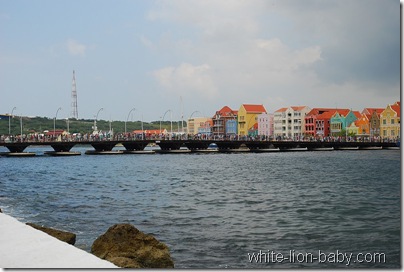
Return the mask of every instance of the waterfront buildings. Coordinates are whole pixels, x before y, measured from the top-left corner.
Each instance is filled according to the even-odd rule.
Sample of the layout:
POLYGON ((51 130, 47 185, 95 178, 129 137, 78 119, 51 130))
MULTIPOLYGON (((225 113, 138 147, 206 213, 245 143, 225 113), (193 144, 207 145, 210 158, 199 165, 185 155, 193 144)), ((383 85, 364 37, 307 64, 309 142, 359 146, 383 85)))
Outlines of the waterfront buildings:
POLYGON ((341 111, 343 110, 347 112, 350 110, 348 109, 314 108, 309 111, 305 117, 305 122, 304 120, 305 128, 305 136, 317 137, 315 136, 325 137, 329 135, 329 131, 330 119, 336 111, 341 111))
POLYGON ((381 136, 385 138, 395 138, 400 137, 400 111, 401 109, 400 102, 397 102, 391 106, 390 103, 380 115, 380 128, 381 136))
POLYGON ((194 135, 198 134, 198 129, 205 126, 205 122, 206 122, 212 119, 211 118, 203 117, 194 117, 196 118, 192 118, 188 119, 187 126, 187 133, 190 135, 194 135))
POLYGON ((203 136, 208 137, 212 135, 213 122, 212 119, 209 119, 203 123, 202 122, 198 128, 198 134, 203 136))
POLYGON ((307 113, 309 113, 310 109, 308 106, 290 106, 292 107, 278 109, 274 114, 274 137, 293 138, 302 138, 305 132, 305 128, 304 124, 307 113))
POLYGON ((380 136, 380 114, 385 110, 382 108, 366 108, 361 112, 365 114, 366 114, 369 120, 369 131, 370 137, 376 137, 380 136))
POLYGON ((261 105, 253 104, 242 104, 238 112, 238 133, 240 136, 244 136, 248 135, 248 131, 250 130, 254 130, 254 125, 257 124, 258 120, 258 115, 263 113, 267 113, 266 109, 265 108, 261 103, 261 105))
POLYGON ((213 124, 212 131, 213 135, 218 136, 237 134, 237 118, 238 112, 234 110, 227 106, 224 106, 223 108, 218 111, 217 110, 215 114, 212 118, 213 124))
POLYGON ((345 136, 348 134, 347 129, 352 123, 360 117, 360 112, 356 111, 349 110, 348 112, 344 111, 338 111, 331 117, 330 122, 330 135, 333 136, 345 136))
POLYGON ((274 135, 274 125, 273 121, 274 119, 274 115, 272 114, 267 113, 263 113, 258 115, 258 135, 263 136, 269 137, 274 135))

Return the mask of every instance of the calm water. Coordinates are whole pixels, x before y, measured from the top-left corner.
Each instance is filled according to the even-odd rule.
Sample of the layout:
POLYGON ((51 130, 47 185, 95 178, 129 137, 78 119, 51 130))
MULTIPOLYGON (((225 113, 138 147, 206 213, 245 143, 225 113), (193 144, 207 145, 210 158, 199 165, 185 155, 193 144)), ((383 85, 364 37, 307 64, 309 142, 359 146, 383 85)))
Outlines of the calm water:
MULTIPOLYGON (((76 246, 89 251, 94 240, 115 223, 131 223, 144 232, 151 234, 168 245, 177 268, 252 268, 347 267, 345 259, 336 264, 338 253, 354 254, 349 267, 361 268, 368 267, 400 267, 400 152, 395 150, 376 150, 370 151, 298 152, 280 153, 137 155, 57 157, 38 156, 33 158, 12 158, 0 157, 0 206, 4 212, 16 217, 24 222, 32 222, 71 231, 77 234, 76 246), (386 263, 352 263, 357 253, 384 253, 386 263), (320 251, 325 254, 335 254, 334 262, 320 263, 315 259, 312 264, 302 259, 303 254, 313 253, 315 258, 320 251), (278 263, 266 258, 272 253, 291 258, 290 250, 294 251, 298 260, 278 263), (249 260, 253 253, 257 253, 262 253, 249 260)), ((30 149, 26 151, 37 151, 39 155, 50 148, 30 149)), ((84 152, 88 147, 72 149, 84 152)), ((374 257, 367 255, 367 261, 374 257)))

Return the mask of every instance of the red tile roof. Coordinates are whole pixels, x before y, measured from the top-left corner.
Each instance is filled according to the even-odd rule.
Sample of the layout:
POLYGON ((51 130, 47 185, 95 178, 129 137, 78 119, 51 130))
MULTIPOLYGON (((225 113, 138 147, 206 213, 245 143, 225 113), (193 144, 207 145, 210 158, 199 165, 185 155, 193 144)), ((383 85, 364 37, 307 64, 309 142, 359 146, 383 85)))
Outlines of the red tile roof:
POLYGON ((275 111, 276 112, 284 112, 289 108, 281 108, 275 111))
POLYGON ((400 107, 400 103, 398 101, 398 105, 397 103, 393 105, 391 105, 391 108, 397 113, 397 117, 400 117, 400 111, 401 111, 400 107))
POLYGON ((261 103, 261 105, 253 104, 243 104, 241 105, 245 108, 246 112, 253 113, 262 113, 267 112, 265 108, 261 103))
POLYGON ((366 108, 362 111, 364 112, 371 115, 371 113, 372 115, 375 110, 378 116, 379 115, 386 109, 382 108, 366 108))
POLYGON ((217 111, 216 114, 220 114, 222 116, 230 116, 231 114, 233 115, 237 115, 238 111, 234 110, 233 110, 229 107, 228 106, 224 106, 221 110, 217 111))
POLYGON ((361 113, 358 111, 352 111, 353 113, 357 118, 358 119, 361 117, 361 113))
POLYGON ((291 108, 295 111, 299 111, 303 110, 306 106, 292 106, 291 108))

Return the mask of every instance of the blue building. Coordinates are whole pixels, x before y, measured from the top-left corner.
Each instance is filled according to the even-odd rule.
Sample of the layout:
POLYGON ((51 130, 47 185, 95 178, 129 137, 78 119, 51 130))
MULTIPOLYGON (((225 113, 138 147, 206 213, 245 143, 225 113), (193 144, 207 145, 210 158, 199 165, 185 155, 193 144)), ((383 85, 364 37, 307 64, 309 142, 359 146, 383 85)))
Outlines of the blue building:
POLYGON ((225 131, 226 135, 237 135, 237 120, 233 119, 235 120, 227 120, 226 125, 225 131))

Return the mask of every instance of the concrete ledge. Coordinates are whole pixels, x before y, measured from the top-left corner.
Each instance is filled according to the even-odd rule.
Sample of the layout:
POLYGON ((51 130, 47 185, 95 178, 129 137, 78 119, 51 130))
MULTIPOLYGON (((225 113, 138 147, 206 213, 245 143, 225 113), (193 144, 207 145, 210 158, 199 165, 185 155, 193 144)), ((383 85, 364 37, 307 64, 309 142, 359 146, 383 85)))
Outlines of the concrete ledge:
POLYGON ((0 213, 0 267, 5 268, 118 268, 113 264, 99 258, 87 252, 59 240, 45 233, 35 229, 19 221, 14 218, 3 213, 0 213))

